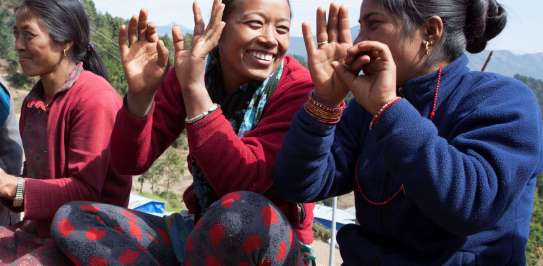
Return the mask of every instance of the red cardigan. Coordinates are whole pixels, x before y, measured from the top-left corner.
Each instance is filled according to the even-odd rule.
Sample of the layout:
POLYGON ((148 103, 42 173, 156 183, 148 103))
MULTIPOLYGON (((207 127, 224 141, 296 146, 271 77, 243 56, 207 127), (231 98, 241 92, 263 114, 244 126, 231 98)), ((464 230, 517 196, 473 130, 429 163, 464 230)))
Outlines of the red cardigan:
POLYGON ((91 72, 83 70, 75 82, 69 89, 58 93, 50 105, 46 106, 40 96, 42 92, 38 87, 29 94, 23 103, 20 121, 20 129, 26 158, 25 167, 25 182, 24 207, 25 219, 38 221, 38 228, 40 235, 47 235, 49 231, 49 223, 60 206, 68 202, 78 200, 97 201, 127 207, 132 181, 132 177, 115 174, 110 166, 110 154, 109 145, 116 114, 122 105, 122 100, 107 81, 91 72))
MULTIPOLYGON (((282 146, 283 138, 289 127, 294 114, 305 102, 313 86, 308 70, 292 58, 286 56, 283 74, 274 93, 268 103, 256 128, 246 134, 243 138, 239 138, 220 109, 194 124, 186 125, 190 153, 189 160, 196 160, 215 193, 220 197, 230 192, 243 190, 265 194, 280 208, 289 219, 295 230, 300 241, 307 243, 312 243, 313 204, 304 204, 306 218, 301 220, 297 204, 284 202, 273 196, 272 186, 273 182, 272 172, 277 155, 282 146)), ((149 114, 144 118, 136 117, 123 108, 119 113, 112 137, 112 164, 119 173, 136 175, 144 172, 179 135, 184 128, 185 112, 181 89, 172 68, 167 75, 155 97, 155 102, 149 114)), ((191 211, 196 210, 196 200, 191 186, 184 193, 184 202, 191 211)))

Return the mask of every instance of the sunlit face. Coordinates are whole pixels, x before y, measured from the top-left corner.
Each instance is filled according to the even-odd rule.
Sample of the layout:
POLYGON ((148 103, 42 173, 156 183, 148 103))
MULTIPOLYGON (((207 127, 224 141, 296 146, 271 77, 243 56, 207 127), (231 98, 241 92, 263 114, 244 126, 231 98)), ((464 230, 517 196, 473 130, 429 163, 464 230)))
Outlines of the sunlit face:
POLYGON ((290 20, 290 9, 286 0, 237 0, 233 10, 226 19, 226 25, 219 44, 219 48, 223 73, 225 80, 229 79, 233 85, 239 86, 252 80, 264 80, 274 71, 278 68, 287 52, 289 44, 290 20))
POLYGON ((16 23, 13 29, 13 33, 15 38, 15 47, 19 58, 19 62, 24 73, 29 76, 42 76, 54 71, 64 57, 64 46, 53 41, 49 35, 47 27, 43 21, 29 10, 25 8, 21 8, 16 13, 16 23))
POLYGON ((367 40, 378 41, 388 45, 397 66, 397 84, 401 86, 410 79, 416 76, 423 64, 421 53, 422 34, 420 28, 410 33, 402 33, 402 27, 401 20, 395 17, 385 10, 378 2, 378 0, 364 0, 361 7, 360 16, 360 31, 355 41, 356 43, 367 40))

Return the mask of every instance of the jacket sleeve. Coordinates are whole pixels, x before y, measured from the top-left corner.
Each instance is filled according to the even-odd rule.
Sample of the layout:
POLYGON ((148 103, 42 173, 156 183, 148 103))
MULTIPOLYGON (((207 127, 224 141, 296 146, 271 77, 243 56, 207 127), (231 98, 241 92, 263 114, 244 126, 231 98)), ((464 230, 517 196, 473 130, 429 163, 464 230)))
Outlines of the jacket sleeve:
POLYGON ((12 103, 11 99, 7 110, 8 114, 4 123, 0 125, 0 167, 9 174, 17 176, 21 174, 23 155, 23 151, 20 137, 17 117, 16 117, 12 107, 12 103))
POLYGON ((269 190, 273 183, 272 174, 274 164, 278 153, 282 146, 283 137, 290 126, 293 115, 303 104, 312 88, 312 84, 308 75, 301 78, 288 80, 279 86, 265 109, 261 120, 254 129, 241 138, 237 136, 229 122, 220 110, 213 113, 204 119, 196 123, 187 126, 187 135, 191 156, 198 164, 207 178, 210 185, 219 197, 233 191, 245 190, 259 193, 263 193, 269 190))
POLYGON ((116 114, 121 105, 121 100, 114 90, 110 88, 106 91, 100 90, 97 94, 81 96, 82 98, 69 116, 69 123, 70 127, 66 153, 67 159, 68 176, 52 179, 25 178, 24 210, 26 219, 44 220, 51 219, 58 208, 68 202, 78 200, 98 201, 101 197, 102 189, 110 164, 110 139, 116 114))
POLYGON ((285 139, 284 147, 279 156, 275 170, 275 188, 285 199, 297 202, 311 202, 348 193, 353 189, 354 168, 361 140, 366 130, 362 125, 366 119, 363 111, 353 99, 349 104, 337 126, 321 124, 303 109, 299 111, 285 139))
POLYGON ((473 93, 465 99, 463 105, 469 108, 459 108, 454 115, 446 110, 440 110, 456 121, 446 140, 431 121, 421 116, 417 110, 406 100, 401 100, 385 112, 380 121, 373 129, 378 139, 378 144, 384 148, 385 165, 393 175, 404 180, 407 197, 414 201, 423 213, 447 230, 458 235, 467 235, 485 229, 494 224, 500 219, 510 205, 518 198, 530 179, 536 176, 541 169, 541 118, 535 96, 522 84, 507 80, 491 79, 472 89, 473 93))
POLYGON ((154 99, 153 107, 147 116, 142 118, 128 112, 126 105, 119 111, 112 135, 112 163, 113 167, 119 174, 132 175, 137 175, 146 171, 152 164, 175 140, 180 134, 184 128, 185 110, 180 88, 176 78, 173 67, 167 74, 154 99))

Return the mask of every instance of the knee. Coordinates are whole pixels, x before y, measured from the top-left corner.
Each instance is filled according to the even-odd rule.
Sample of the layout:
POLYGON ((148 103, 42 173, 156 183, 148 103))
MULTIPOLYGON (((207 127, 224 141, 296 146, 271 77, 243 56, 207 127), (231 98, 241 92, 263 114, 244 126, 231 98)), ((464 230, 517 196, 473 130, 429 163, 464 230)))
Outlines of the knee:
POLYGON ((79 216, 81 212, 84 212, 84 208, 81 206, 91 206, 91 202, 78 201, 63 204, 56 212, 51 224, 51 236, 55 239, 62 237, 66 237, 70 234, 75 230, 71 218, 79 216))

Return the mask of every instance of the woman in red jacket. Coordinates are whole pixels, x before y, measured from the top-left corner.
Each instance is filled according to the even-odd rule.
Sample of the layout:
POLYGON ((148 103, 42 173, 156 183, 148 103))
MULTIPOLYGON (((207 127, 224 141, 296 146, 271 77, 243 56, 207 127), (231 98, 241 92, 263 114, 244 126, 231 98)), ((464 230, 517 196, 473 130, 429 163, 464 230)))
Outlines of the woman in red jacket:
POLYGON ((93 250, 94 261, 151 264, 171 264, 200 265, 205 261, 210 263, 216 261, 226 265, 260 264, 273 265, 292 265, 302 263, 299 241, 303 244, 312 243, 312 204, 299 204, 282 201, 274 196, 272 169, 284 135, 288 129, 293 115, 306 100, 313 86, 308 71, 287 55, 291 15, 289 2, 285 0, 215 0, 209 25, 205 28, 198 4, 194 4, 195 26, 191 49, 184 50, 183 36, 176 27, 173 31, 175 54, 175 67, 168 71, 168 51, 158 39, 155 28, 147 23, 147 13, 143 10, 138 18, 132 18, 127 29, 122 27, 120 33, 120 50, 129 87, 124 108, 119 112, 112 139, 113 164, 117 171, 124 174, 142 174, 154 161, 186 128, 190 154, 188 160, 194 181, 184 194, 185 203, 198 222, 192 231, 194 221, 180 214, 159 218, 101 204, 73 203, 64 207, 57 213, 53 234, 60 248, 76 262, 93 261, 86 251, 93 250), (98 239, 80 237, 85 234, 100 235, 98 239), (272 200, 278 208, 265 199, 260 194, 272 200))
POLYGON ((0 171, 0 198, 3 204, 19 212, 23 211, 25 220, 18 225, 0 228, 0 264, 45 264, 58 265, 62 263, 61 253, 57 252, 49 235, 51 220, 60 206, 73 200, 90 200, 123 206, 127 206, 132 177, 115 174, 110 166, 110 140, 116 115, 122 104, 122 100, 108 82, 103 65, 90 42, 90 32, 89 23, 81 2, 76 0, 24 0, 15 12, 16 22, 14 29, 15 45, 22 71, 27 75, 39 77, 38 82, 24 100, 21 112, 20 129, 26 159, 22 178, 0 171), (43 259, 39 263, 36 258, 43 259))

